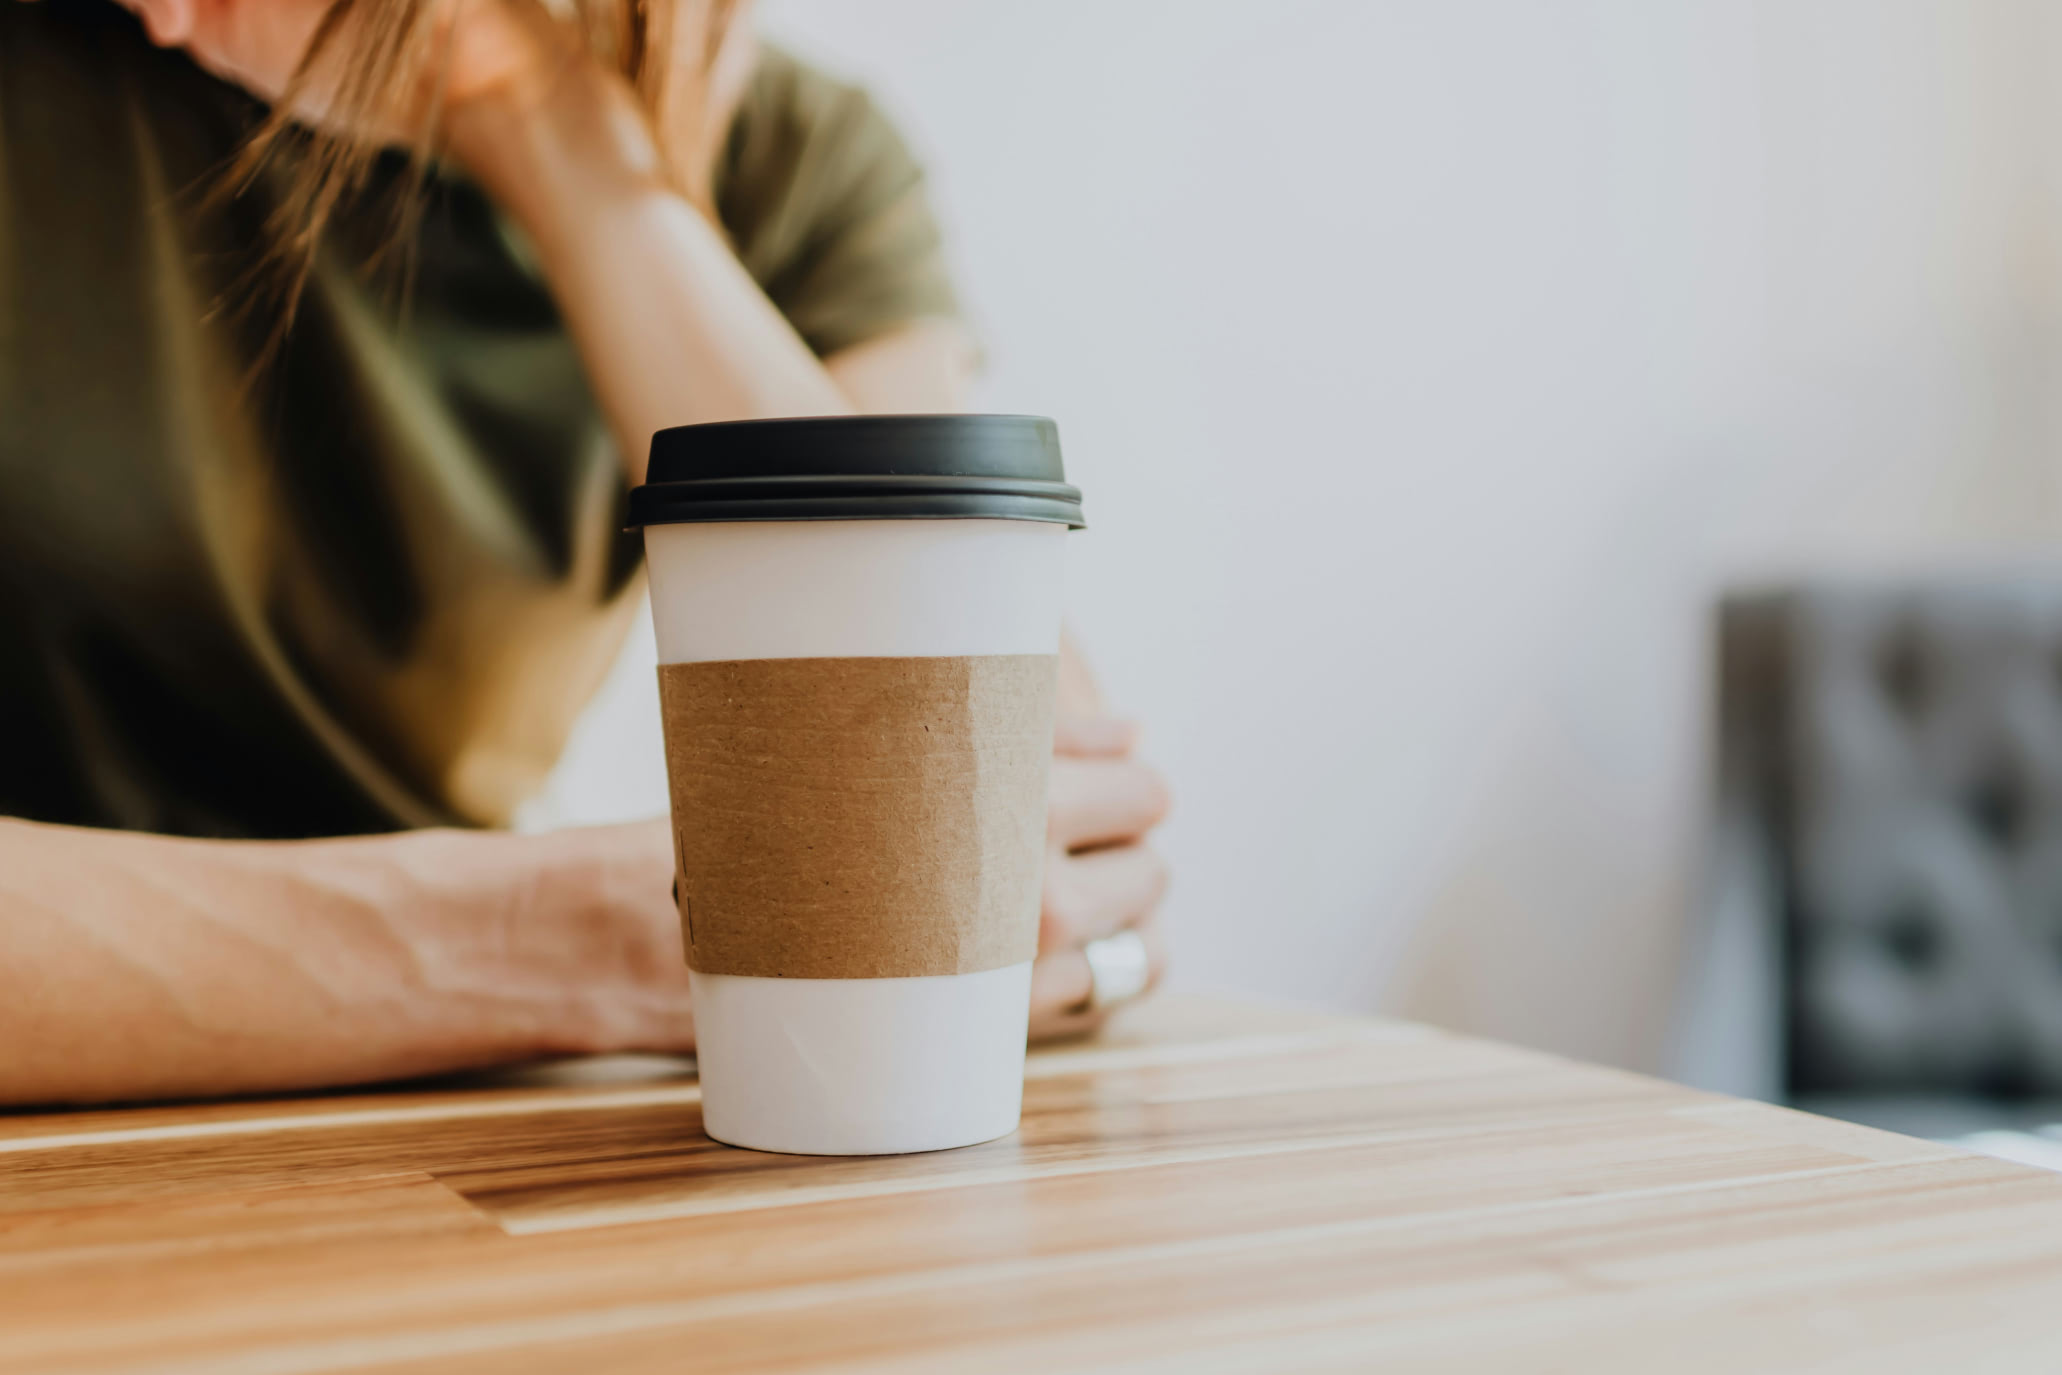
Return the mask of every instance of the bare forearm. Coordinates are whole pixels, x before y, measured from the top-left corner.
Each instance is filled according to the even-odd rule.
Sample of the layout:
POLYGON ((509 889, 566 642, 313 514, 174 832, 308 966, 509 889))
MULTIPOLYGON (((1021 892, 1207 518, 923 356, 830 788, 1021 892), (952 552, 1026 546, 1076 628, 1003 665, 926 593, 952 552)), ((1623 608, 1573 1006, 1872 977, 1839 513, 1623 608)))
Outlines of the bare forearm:
POLYGON ((604 72, 576 62, 540 93, 496 95, 452 114, 448 126, 451 149, 535 241, 546 272, 634 478, 640 475, 650 434, 667 426, 739 418, 848 413, 854 404, 741 265, 718 227, 665 180, 649 133, 626 87, 604 72))
POLYGON ((568 878, 549 846, 535 839, 450 832, 302 843, 209 843, 0 820, 0 1102, 84 1101, 222 1093, 365 1081, 523 1058, 579 1043, 590 1014, 541 945, 560 924, 541 915, 568 902, 568 878))

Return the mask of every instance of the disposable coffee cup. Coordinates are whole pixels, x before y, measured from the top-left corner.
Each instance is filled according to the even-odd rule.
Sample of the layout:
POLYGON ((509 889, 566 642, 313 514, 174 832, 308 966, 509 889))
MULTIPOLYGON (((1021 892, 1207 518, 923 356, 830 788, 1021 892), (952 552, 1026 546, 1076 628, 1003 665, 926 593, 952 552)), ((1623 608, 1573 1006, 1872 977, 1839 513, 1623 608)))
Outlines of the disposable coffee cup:
POLYGON ((844 1155, 916 1152, 973 1144, 1008 1134, 1019 1123, 1032 961, 1036 951, 1066 532, 1082 524, 1079 492, 1065 482, 1055 425, 1041 417, 928 415, 751 421, 675 428, 654 435, 647 483, 631 492, 631 525, 643 529, 650 573, 682 920, 694 1002, 705 1130, 718 1141, 767 1151, 844 1155))

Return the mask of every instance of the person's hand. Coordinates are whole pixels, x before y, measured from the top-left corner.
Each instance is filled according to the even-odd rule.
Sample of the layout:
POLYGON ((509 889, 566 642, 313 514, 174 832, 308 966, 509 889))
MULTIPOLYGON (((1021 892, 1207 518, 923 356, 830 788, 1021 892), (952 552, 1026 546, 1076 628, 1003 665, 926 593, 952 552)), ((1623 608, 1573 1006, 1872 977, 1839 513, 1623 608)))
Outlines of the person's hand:
POLYGON ((539 981, 539 1005, 549 1005, 555 991, 559 1011, 550 1049, 567 1053, 630 1051, 686 1052, 695 1046, 688 977, 678 913, 672 897, 676 863, 669 822, 662 818, 643 822, 571 829, 528 839, 551 850, 547 872, 533 900, 506 909, 499 929, 473 930, 472 936, 521 953, 516 968, 539 981))
MULTIPOLYGON (((459 104, 489 91, 539 79, 571 50, 572 30, 553 21, 537 22, 529 0, 442 0, 434 6, 418 34, 386 55, 394 76, 409 78, 405 100, 376 113, 378 126, 340 131, 397 143, 407 139, 441 83, 443 100, 459 104)), ((330 0, 119 0, 141 18, 154 44, 182 50, 205 70, 275 104, 294 87, 296 74, 333 7, 330 0)), ((329 122, 341 90, 368 74, 341 70, 351 35, 341 31, 295 96, 295 115, 317 125, 329 122)))
MULTIPOLYGON (((1157 911, 1168 884, 1168 871, 1146 839, 1170 810, 1169 792, 1159 772, 1135 756, 1137 729, 1129 722, 1101 716, 1063 716, 1057 724, 1048 806, 1048 853, 1043 885, 1038 956, 1033 972, 1030 1034, 1033 1040, 1086 1033, 1104 1021, 1108 1009, 1088 1010, 1091 980, 1083 945, 1120 931, 1134 929, 1147 946, 1153 983, 1163 974, 1168 953, 1157 911)), ((543 964, 580 972, 575 984, 582 996, 574 1024, 587 1029, 570 1049, 599 1051, 633 1049, 679 1050, 692 1047, 685 966, 677 914, 671 898, 674 859, 668 824, 660 821, 558 832, 548 839, 574 858, 584 918, 542 926, 538 936, 568 944, 543 964)))
POLYGON ((1152 982, 1158 982, 1166 963, 1166 948, 1157 913, 1168 882, 1167 867, 1145 838, 1167 815, 1171 798, 1159 773, 1134 755, 1138 731, 1130 723, 1102 716, 1063 715, 1057 725, 1048 807, 1048 852, 1041 913, 1039 957, 1034 967, 1030 1032, 1033 1040, 1088 1032, 1100 1024, 1109 1010, 1087 1008, 1092 985, 1084 944, 1129 929, 1137 932, 1147 947, 1152 982))
MULTIPOLYGON (((273 104, 291 96, 293 118, 350 138, 400 145, 443 134, 429 125, 435 115, 447 123, 471 109, 492 109, 495 119, 542 106, 571 73, 616 82, 615 74, 602 72, 583 33, 539 0, 432 0, 419 31, 377 54, 386 67, 371 71, 365 44, 350 23, 373 7, 359 6, 327 40, 309 71, 300 70, 332 7, 331 0, 119 0, 141 18, 154 43, 186 52, 199 66, 273 104)), ((679 0, 654 38, 667 47, 648 112, 669 157, 671 176, 691 198, 704 202, 722 142, 757 58, 747 0, 679 0)))
MULTIPOLYGON (((1153 983, 1163 974, 1168 954, 1158 910, 1168 884, 1168 868, 1146 839, 1169 812, 1170 796, 1160 773, 1135 756, 1137 729, 1129 722, 1098 716, 1073 716, 1058 722, 1048 804, 1048 853, 1042 895, 1038 958, 1034 966, 1030 1031, 1033 1040, 1085 1033, 1101 1023, 1108 1011, 1086 1009, 1092 983, 1083 945, 1125 929, 1135 930, 1147 946, 1153 983)), ((566 989, 573 1000, 558 1040, 565 1051, 688 1050, 694 1045, 687 976, 677 912, 671 896, 675 861, 668 824, 663 820, 573 830, 541 838, 557 848, 553 866, 570 886, 550 899, 548 920, 511 912, 507 939, 528 942, 535 957, 524 964, 566 989)))

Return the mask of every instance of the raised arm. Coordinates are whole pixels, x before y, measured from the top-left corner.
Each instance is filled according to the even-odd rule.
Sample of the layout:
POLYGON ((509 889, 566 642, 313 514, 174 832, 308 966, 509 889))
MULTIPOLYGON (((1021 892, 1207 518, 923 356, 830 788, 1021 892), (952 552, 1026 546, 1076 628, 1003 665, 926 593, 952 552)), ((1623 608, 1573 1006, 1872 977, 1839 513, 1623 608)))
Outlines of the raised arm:
MULTIPOLYGON (((446 147, 532 238, 633 479, 640 478, 650 434, 667 426, 730 419, 875 411, 955 410, 963 405, 972 351, 959 325, 945 320, 910 321, 821 359, 747 271, 695 184, 707 169, 666 161, 650 120, 624 80, 584 53, 553 46, 555 28, 535 36, 528 65, 513 63, 500 79, 471 84, 445 115, 446 147)), ((721 91, 691 90, 685 102, 700 112, 724 105, 721 91)), ((552 25, 531 6, 522 6, 530 25, 552 25)), ((687 129, 674 142, 707 142, 687 129)), ((730 44, 750 43, 741 29, 730 44)))

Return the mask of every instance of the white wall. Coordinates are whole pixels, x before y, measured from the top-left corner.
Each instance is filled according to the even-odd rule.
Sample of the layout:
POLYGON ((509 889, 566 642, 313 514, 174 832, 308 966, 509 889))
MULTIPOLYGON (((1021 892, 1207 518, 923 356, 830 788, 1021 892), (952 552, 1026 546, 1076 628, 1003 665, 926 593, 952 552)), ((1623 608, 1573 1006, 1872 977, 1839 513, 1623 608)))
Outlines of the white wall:
MULTIPOLYGON (((1184 979, 1412 1015, 1637 1065, 1659 1056, 1701 818, 1706 609, 1722 582, 1835 562, 1902 563, 2048 539, 2058 525, 2055 295, 2057 23, 2039 0, 1411 0, 1407 3, 1096 0, 767 0, 767 30, 874 87, 925 156, 990 363, 983 406, 1056 415, 1095 529, 1077 541, 1072 612, 1119 705, 1141 716, 1181 798, 1168 838, 1184 979)), ((662 808, 648 646, 595 710, 539 820, 662 808)))

